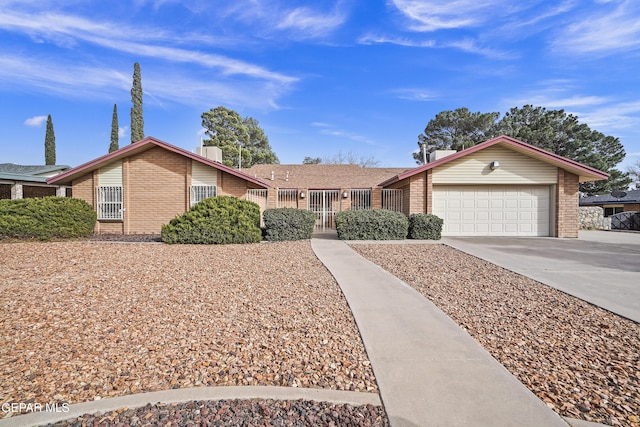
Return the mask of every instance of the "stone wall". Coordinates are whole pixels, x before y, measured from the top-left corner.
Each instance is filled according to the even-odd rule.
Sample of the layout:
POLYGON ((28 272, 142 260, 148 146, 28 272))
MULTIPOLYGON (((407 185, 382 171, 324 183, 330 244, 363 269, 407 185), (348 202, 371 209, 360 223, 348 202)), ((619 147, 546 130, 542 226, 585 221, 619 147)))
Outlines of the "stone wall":
POLYGON ((580 229, 595 230, 610 230, 611 226, 611 222, 610 218, 605 218, 603 208, 595 206, 588 207, 579 207, 579 215, 580 229))

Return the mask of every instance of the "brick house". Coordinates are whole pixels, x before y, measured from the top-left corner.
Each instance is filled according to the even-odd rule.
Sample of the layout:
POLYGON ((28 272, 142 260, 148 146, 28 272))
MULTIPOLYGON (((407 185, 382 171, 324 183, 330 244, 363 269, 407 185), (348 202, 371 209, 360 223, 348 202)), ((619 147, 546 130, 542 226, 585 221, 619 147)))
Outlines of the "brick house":
POLYGON ((640 189, 625 191, 625 195, 619 194, 606 194, 584 197, 579 200, 579 206, 595 206, 603 208, 604 216, 606 217, 623 212, 640 212, 640 189))
POLYGON ((47 178, 54 176, 70 169, 70 166, 64 165, 21 165, 10 163, 2 163, 0 166, 0 199, 18 199, 35 197, 58 196, 71 196, 70 188, 60 185, 53 185, 47 184, 47 178))
POLYGON ((203 198, 216 194, 228 194, 254 201, 263 208, 290 207, 312 210, 317 216, 316 229, 322 231, 333 228, 335 214, 343 210, 384 208, 406 213, 432 213, 444 218, 443 236, 537 236, 578 237, 578 183, 606 179, 608 174, 508 137, 501 136, 456 153, 451 151, 433 153, 429 163, 415 168, 361 168, 355 165, 257 165, 241 171, 152 138, 145 139, 52 178, 47 182, 72 185, 74 197, 83 198, 97 209, 99 218, 96 232, 137 233, 158 233, 161 225, 203 198))

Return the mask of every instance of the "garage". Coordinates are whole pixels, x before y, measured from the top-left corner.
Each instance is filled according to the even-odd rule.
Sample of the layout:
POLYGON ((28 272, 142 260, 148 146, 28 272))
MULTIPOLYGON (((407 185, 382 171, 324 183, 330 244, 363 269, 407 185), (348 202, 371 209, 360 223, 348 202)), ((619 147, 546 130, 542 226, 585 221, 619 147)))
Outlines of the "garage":
POLYGON ((447 236, 550 236, 550 185, 433 185, 433 213, 444 220, 442 235, 447 236))

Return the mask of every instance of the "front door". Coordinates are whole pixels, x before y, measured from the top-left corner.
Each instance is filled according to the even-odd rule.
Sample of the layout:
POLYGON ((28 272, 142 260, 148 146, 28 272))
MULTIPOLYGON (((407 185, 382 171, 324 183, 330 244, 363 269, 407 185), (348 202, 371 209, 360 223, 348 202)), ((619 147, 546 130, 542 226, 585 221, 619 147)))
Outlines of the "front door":
POLYGON ((335 214, 340 211, 340 190, 309 190, 308 209, 316 214, 315 232, 323 232, 329 229, 335 229, 335 214))

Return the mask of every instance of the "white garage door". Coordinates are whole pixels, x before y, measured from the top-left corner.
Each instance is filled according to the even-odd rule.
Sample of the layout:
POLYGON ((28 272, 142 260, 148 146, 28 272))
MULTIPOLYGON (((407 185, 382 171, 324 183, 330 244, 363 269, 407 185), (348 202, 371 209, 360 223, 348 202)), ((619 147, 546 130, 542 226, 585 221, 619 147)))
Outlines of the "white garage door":
POLYGON ((549 236, 549 186, 524 186, 520 185, 506 186, 491 185, 483 186, 440 186, 433 186, 433 213, 444 220, 442 235, 447 236, 549 236))

